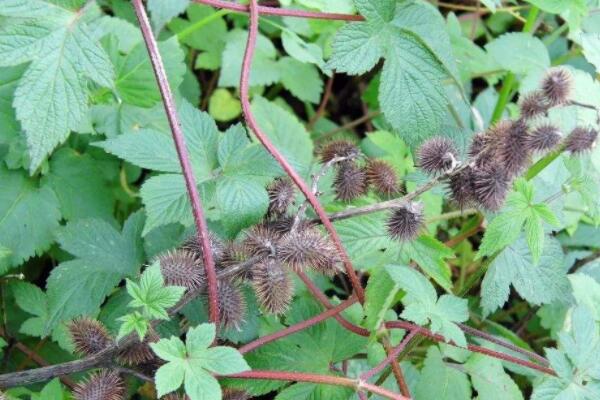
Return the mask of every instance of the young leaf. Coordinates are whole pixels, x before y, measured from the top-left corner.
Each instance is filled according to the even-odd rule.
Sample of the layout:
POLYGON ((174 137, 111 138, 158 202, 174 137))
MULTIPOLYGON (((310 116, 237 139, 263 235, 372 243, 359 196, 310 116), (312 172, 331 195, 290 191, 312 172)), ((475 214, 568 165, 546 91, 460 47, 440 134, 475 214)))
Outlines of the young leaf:
POLYGON ((86 120, 88 111, 88 83, 92 81, 104 87, 112 87, 114 78, 113 67, 105 51, 95 40, 85 22, 87 13, 94 11, 95 2, 77 11, 72 11, 58 6, 52 2, 25 0, 21 5, 37 10, 35 14, 21 13, 14 14, 13 1, 3 1, 0 5, 0 16, 10 17, 10 23, 5 23, 0 30, 0 66, 9 66, 31 61, 16 90, 13 104, 26 135, 30 159, 30 172, 35 171, 50 152, 67 138, 70 131, 76 129, 86 120))
POLYGON ((142 309, 144 315, 151 319, 161 319, 165 320, 169 319, 167 309, 175 305, 179 300, 185 291, 185 287, 173 286, 165 286, 161 272, 159 263, 156 262, 145 270, 140 279, 139 285, 128 279, 127 280, 127 291, 133 299, 128 306, 142 309))
POLYGON ((158 395, 162 396, 177 389, 183 383, 187 395, 193 400, 220 400, 222 395, 221 389, 218 382, 210 373, 225 374, 231 374, 245 371, 250 369, 248 365, 240 353, 234 348, 218 346, 209 348, 215 337, 215 329, 213 324, 202 324, 189 330, 185 346, 179 338, 163 339, 156 343, 150 344, 155 353, 167 363, 159 368, 156 374, 155 379, 158 395))
POLYGON ((148 318, 144 317, 140 312, 134 311, 133 313, 127 314, 117 319, 122 322, 117 336, 117 340, 119 340, 126 336, 135 331, 138 335, 140 341, 143 341, 148 329, 150 322, 148 318))
POLYGON ((446 294, 438 298, 434 287, 425 277, 415 270, 409 267, 397 265, 388 265, 385 269, 393 280, 407 293, 402 300, 405 308, 400 316, 421 325, 429 324, 432 332, 442 334, 447 341, 452 341, 463 348, 467 343, 464 334, 455 323, 467 321, 468 317, 467 300, 446 294))

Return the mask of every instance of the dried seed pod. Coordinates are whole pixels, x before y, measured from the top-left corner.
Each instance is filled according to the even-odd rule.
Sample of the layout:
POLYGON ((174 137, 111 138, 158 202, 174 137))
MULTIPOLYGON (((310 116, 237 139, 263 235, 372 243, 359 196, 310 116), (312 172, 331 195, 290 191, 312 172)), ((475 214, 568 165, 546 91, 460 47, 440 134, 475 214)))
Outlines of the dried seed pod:
POLYGON ((362 195, 366 192, 367 186, 366 175, 365 171, 353 163, 343 163, 338 169, 333 184, 336 194, 336 199, 343 201, 351 201, 362 195))
POLYGON ((139 342, 139 338, 132 344, 123 348, 118 355, 118 359, 121 363, 132 366, 138 366, 136 365, 146 364, 155 359, 155 355, 149 344, 156 342, 160 339, 156 334, 150 333, 143 339, 145 340, 139 342))
POLYGON ((497 162, 492 162, 473 169, 473 178, 474 198, 480 205, 487 209, 494 211, 500 209, 503 204, 507 194, 510 182, 509 176, 505 169, 497 162))
POLYGON ((245 233, 245 237, 243 241, 243 248, 246 253, 253 256, 268 256, 274 254, 277 248, 277 244, 281 237, 281 234, 272 229, 269 224, 259 224, 249 229, 245 233))
POLYGON ((429 174, 436 174, 444 172, 450 169, 455 165, 458 154, 453 143, 449 139, 441 137, 434 137, 424 142, 419 149, 418 158, 418 166, 425 172, 429 174))
POLYGON ((424 224, 423 207, 421 203, 410 203, 394 209, 388 219, 387 224, 387 230, 390 236, 394 239, 402 241, 411 241, 417 238, 424 224))
POLYGON ((451 198, 462 210, 472 204, 474 197, 473 172, 471 167, 467 167, 454 174, 450 177, 448 185, 451 194, 451 198))
POLYGON ((522 100, 520 105, 521 117, 525 119, 532 119, 539 116, 546 114, 549 108, 546 98, 543 92, 539 91, 534 91, 524 96, 522 100))
POLYGON ((548 72, 542 81, 541 85, 542 91, 550 106, 554 106, 563 104, 567 102, 572 88, 572 78, 570 72, 563 68, 554 68, 548 72))
POLYGON ((240 329, 240 325, 244 322, 244 317, 246 313, 246 303, 244 295, 241 289, 233 280, 227 279, 219 279, 217 286, 218 304, 219 308, 220 320, 221 325, 227 328, 234 328, 238 330, 240 329))
POLYGON ((293 203, 295 195, 295 187, 289 178, 277 178, 268 186, 267 190, 269 198, 268 215, 280 216, 285 214, 289 206, 293 203))
POLYGON ((98 353, 111 345, 113 341, 103 324, 98 321, 97 320, 85 317, 81 317, 72 321, 68 326, 69 332, 77 353, 88 356, 98 353))
POLYGON ((228 389, 223 389, 223 394, 222 399, 225 400, 247 400, 250 398, 247 392, 239 390, 226 388, 228 389))
POLYGON ((333 243, 316 228, 312 228, 298 229, 285 235, 281 240, 277 255, 283 262, 296 271, 301 271, 306 268, 313 268, 318 271, 325 274, 332 275, 338 272, 338 265, 340 261, 337 255, 337 250, 333 243))
POLYGON ((166 285, 173 286, 181 286, 190 290, 194 290, 204 285, 206 280, 202 262, 197 253, 187 250, 180 249, 172 251, 168 251, 157 256, 163 278, 166 285))
POLYGON ((478 157, 484 150, 486 146, 488 141, 484 133, 478 133, 473 136, 469 149, 468 153, 469 157, 474 159, 478 157))
MULTIPOLYGON (((243 246, 237 243, 230 243, 225 253, 224 259, 218 266, 220 270, 225 271, 232 268, 236 268, 239 264, 245 262, 248 258, 248 257, 243 248, 243 246)), ((248 267, 243 269, 240 269, 233 273, 226 275, 235 280, 247 280, 251 278, 251 271, 248 267)))
POLYGON ((386 196, 390 196, 401 192, 401 185, 399 184, 399 180, 395 170, 390 164, 382 160, 369 160, 366 170, 366 175, 368 183, 372 185, 377 193, 386 196))
MULTIPOLYGON (((219 239, 216 235, 209 231, 209 242, 214 262, 219 263, 224 255, 225 247, 226 247, 222 240, 219 239)), ((183 249, 194 253, 199 260, 203 260, 203 253, 202 246, 197 235, 193 234, 185 240, 181 247, 183 249)))
POLYGON ((549 151, 555 148, 559 143, 562 137, 559 129, 552 124, 546 123, 538 126, 526 136, 525 144, 529 151, 549 151))
POLYGON ((294 290, 292 282, 290 278, 279 260, 272 258, 266 258, 255 266, 252 273, 253 277, 253 286, 259 303, 269 312, 275 314, 282 314, 287 310, 292 299, 294 290))
POLYGON ((521 119, 516 121, 511 121, 507 123, 508 129, 502 131, 502 136, 498 136, 498 144, 496 154, 497 159, 502 165, 507 173, 511 176, 518 175, 527 166, 529 159, 529 152, 526 143, 528 135, 528 128, 526 123, 521 119))
POLYGON ((358 157, 361 153, 359 148, 351 142, 344 140, 336 140, 328 143, 319 151, 321 160, 322 163, 326 163, 332 160, 337 157, 345 157, 351 159, 358 157))
POLYGON ((123 400, 125 395, 125 386, 123 381, 117 372, 106 370, 101 370, 92 374, 83 382, 77 384, 73 391, 75 400, 123 400))
POLYGON ((565 141, 565 148, 572 154, 578 155, 590 150, 595 147, 598 135, 598 131, 593 128, 589 127, 575 127, 571 132, 565 141))

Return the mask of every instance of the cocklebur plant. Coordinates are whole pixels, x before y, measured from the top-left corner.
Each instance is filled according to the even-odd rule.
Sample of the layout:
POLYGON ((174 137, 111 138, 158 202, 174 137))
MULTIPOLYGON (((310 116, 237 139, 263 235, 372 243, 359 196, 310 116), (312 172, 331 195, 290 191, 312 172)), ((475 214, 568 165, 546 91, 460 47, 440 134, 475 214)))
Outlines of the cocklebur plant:
POLYGON ((597 241, 600 206, 597 139, 600 86, 597 81, 598 44, 592 4, 532 1, 505 4, 395 0, 243 2, 205 0, 161 2, 6 0, 0 3, 0 272, 2 395, 10 399, 217 399, 277 398, 504 399, 597 399, 597 241))

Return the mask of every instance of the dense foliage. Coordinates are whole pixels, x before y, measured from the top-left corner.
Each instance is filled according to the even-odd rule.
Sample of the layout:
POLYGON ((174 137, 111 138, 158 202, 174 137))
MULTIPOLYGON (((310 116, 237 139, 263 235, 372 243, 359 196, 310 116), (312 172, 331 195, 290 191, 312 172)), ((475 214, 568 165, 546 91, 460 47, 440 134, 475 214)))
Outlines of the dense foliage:
POLYGON ((600 399, 600 153, 596 145, 600 123, 600 0, 448 0, 293 0, 236 2, 212 0, 0 0, 0 337, 0 399, 274 399, 557 400, 600 399), (175 144, 183 138, 188 154, 175 144))

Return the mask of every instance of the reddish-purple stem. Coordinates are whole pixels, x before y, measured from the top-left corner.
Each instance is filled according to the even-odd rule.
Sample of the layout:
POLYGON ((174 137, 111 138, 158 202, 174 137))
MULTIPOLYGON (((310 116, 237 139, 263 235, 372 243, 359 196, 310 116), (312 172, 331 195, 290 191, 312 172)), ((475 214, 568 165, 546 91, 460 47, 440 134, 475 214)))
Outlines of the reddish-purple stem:
MULTIPOLYGON (((543 366, 502 353, 498 352, 476 345, 468 344, 467 349, 471 351, 487 355, 499 359, 552 375, 557 375, 553 369, 543 366)), ((388 328, 396 328, 419 331, 418 333, 431 339, 438 342, 445 342, 456 347, 462 347, 452 342, 447 342, 444 337, 438 334, 435 334, 427 329, 405 321, 391 321, 384 324, 388 328)))
POLYGON ((413 329, 406 336, 399 345, 392 349, 386 358, 373 368, 361 375, 361 379, 366 381, 382 371, 385 367, 396 359, 404 349, 407 345, 417 334, 419 330, 413 329))
POLYGON ((257 339, 239 348, 239 352, 243 354, 251 351, 266 344, 308 328, 342 312, 356 302, 356 298, 353 296, 336 306, 328 310, 309 319, 296 324, 292 325, 287 328, 266 336, 257 339))
POLYGON ((364 303, 364 290, 355 272, 351 262, 333 225, 322 206, 320 204, 316 196, 300 176, 271 142, 266 135, 260 128, 252 112, 249 97, 249 82, 251 66, 257 38, 259 13, 257 2, 256 0, 251 0, 249 5, 250 19, 249 31, 247 43, 243 60, 240 87, 240 97, 245 118, 248 125, 262 144, 276 160, 300 190, 311 205, 329 233, 332 241, 336 247, 343 262, 347 273, 359 301, 364 303))
POLYGON ((282 381, 303 382, 349 387, 357 391, 366 390, 393 400, 411 400, 401 395, 394 393, 381 387, 375 385, 345 377, 296 372, 272 371, 253 370, 232 375, 227 375, 228 378, 251 379, 278 380, 282 381))
POLYGON ((203 250, 203 260, 207 278, 209 302, 209 319, 217 325, 219 320, 219 315, 217 293, 217 279, 209 239, 208 231, 195 179, 181 126, 160 53, 149 22, 148 17, 141 0, 132 0, 135 10, 161 95, 184 178, 194 217, 198 238, 203 250))
MULTIPOLYGON (((314 12, 299 10, 295 10, 257 5, 257 10, 260 14, 267 15, 282 16, 306 18, 317 19, 335 20, 356 21, 362 21, 365 19, 360 15, 333 13, 314 12)), ((218 0, 194 0, 195 2, 204 4, 219 8, 222 8, 234 11, 246 13, 250 12, 250 7, 247 5, 239 4, 228 1, 218 0)))

